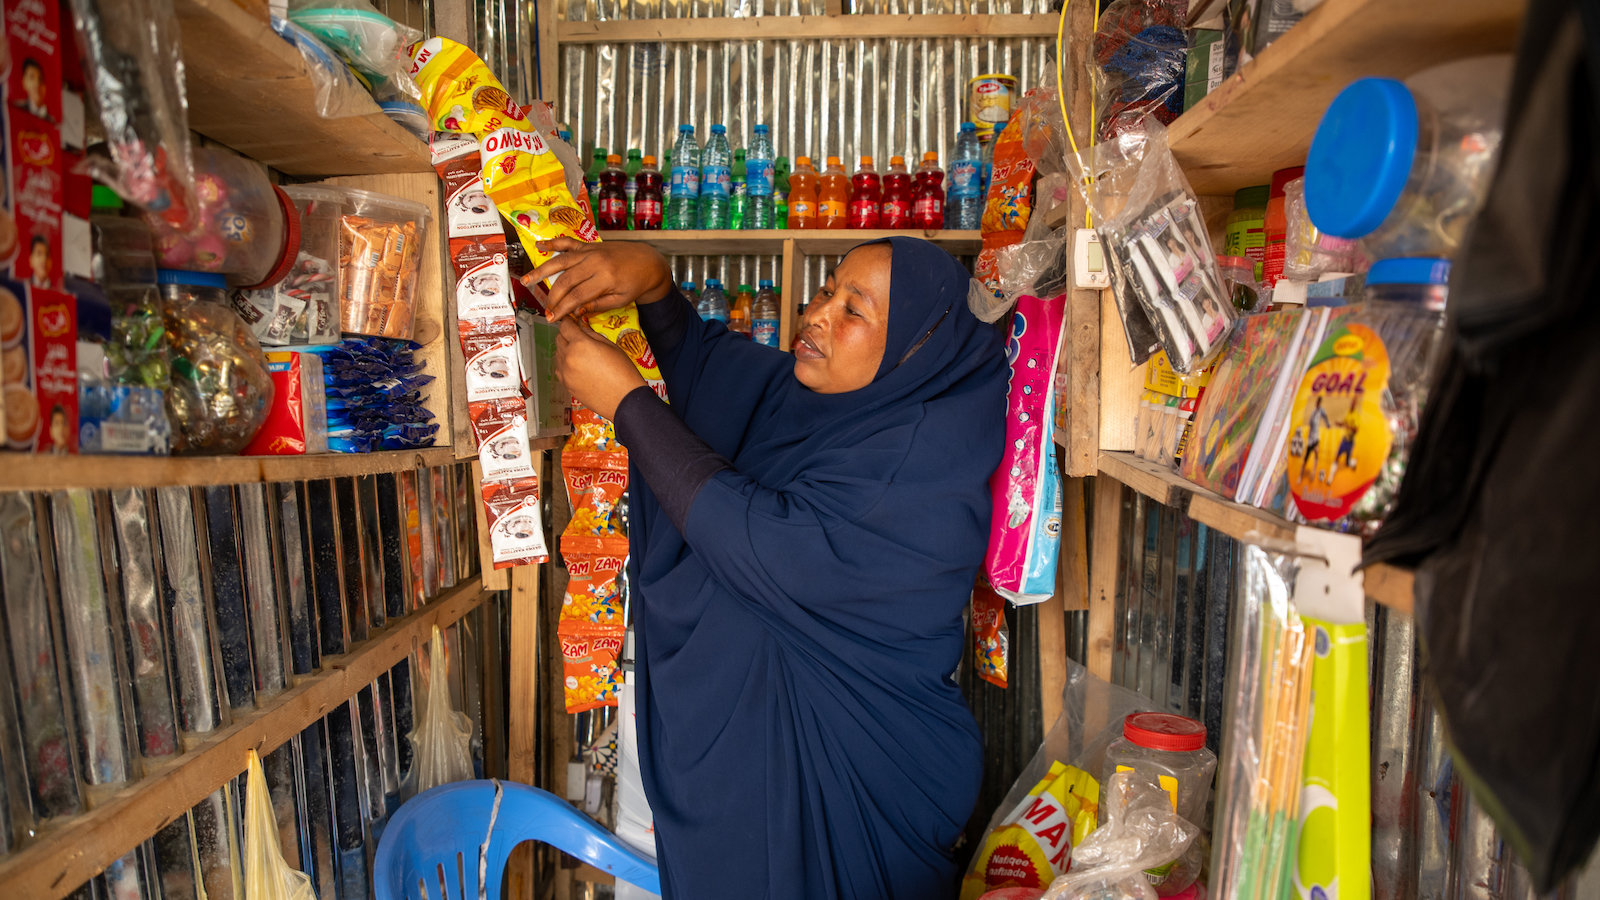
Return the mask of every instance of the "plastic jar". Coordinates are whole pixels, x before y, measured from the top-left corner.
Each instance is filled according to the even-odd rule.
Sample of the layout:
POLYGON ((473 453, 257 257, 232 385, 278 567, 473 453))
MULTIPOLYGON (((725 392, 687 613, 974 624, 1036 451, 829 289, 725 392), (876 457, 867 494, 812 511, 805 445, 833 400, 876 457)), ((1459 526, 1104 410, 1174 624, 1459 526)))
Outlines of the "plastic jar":
POLYGON ((1232 305, 1241 312, 1252 312, 1260 301, 1256 287, 1255 268, 1250 259, 1244 257, 1220 255, 1216 257, 1219 273, 1229 294, 1232 305))
POLYGON ((339 250, 342 332, 409 340, 413 336, 416 293, 430 212, 424 204, 360 189, 325 186, 342 197, 343 210, 339 233, 339 250))
POLYGON ((1333 101, 1318 126, 1308 155, 1305 191, 1310 218, 1320 230, 1337 237, 1361 239, 1368 258, 1451 257, 1485 199, 1501 137, 1512 58, 1501 55, 1462 60, 1428 69, 1403 82, 1386 78, 1364 78, 1350 84, 1333 101))
POLYGON ((1222 255, 1234 257, 1245 257, 1251 260, 1254 266, 1253 280, 1260 281, 1265 253, 1265 225, 1266 207, 1271 189, 1271 185, 1258 185, 1237 190, 1234 196, 1234 210, 1227 216, 1224 232, 1225 236, 1222 255))
POLYGON ((1170 713, 1143 712, 1131 714, 1124 720, 1123 737, 1112 742, 1107 749, 1101 777, 1103 783, 1119 770, 1130 769, 1154 779, 1173 796, 1176 811, 1180 817, 1202 828, 1207 826, 1204 815, 1209 798, 1216 757, 1205 745, 1206 727, 1196 720, 1170 713))
POLYGON ((235 306, 262 345, 334 343, 340 339, 341 305, 339 239, 346 196, 342 191, 315 185, 298 185, 282 188, 294 204, 300 228, 299 251, 283 279, 269 289, 242 291, 235 306))
POLYGON ((1298 166, 1281 169, 1273 173, 1265 217, 1265 247, 1260 282, 1264 287, 1271 288, 1282 278, 1285 264, 1287 231, 1288 223, 1286 212, 1286 184, 1304 175, 1304 167, 1298 166))
POLYGON ((158 269, 156 273, 172 367, 171 386, 165 397, 173 431, 173 452, 233 454, 245 448, 265 421, 275 390, 262 349, 249 329, 228 304, 226 279, 222 274, 158 269))
POLYGON ((1366 275, 1364 299, 1370 301, 1385 301, 1417 304, 1431 311, 1443 311, 1446 305, 1451 264, 1448 259, 1433 257, 1412 257, 1380 260, 1373 264, 1366 275))
POLYGON ((194 147, 196 210, 187 231, 175 224, 180 218, 177 209, 146 216, 156 236, 156 264, 164 268, 220 273, 233 285, 255 285, 267 280, 286 254, 293 254, 284 206, 261 166, 227 152, 203 147, 194 147))

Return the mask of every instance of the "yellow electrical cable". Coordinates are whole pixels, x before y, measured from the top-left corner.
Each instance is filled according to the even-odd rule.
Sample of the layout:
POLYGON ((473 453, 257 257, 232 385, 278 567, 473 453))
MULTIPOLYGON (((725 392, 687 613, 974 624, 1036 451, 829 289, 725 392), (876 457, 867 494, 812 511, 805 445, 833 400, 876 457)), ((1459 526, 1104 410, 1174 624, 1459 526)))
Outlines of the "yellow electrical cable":
MULTIPOLYGON (((1070 0, 1063 0, 1058 22, 1058 31, 1056 41, 1056 69, 1058 102, 1069 141, 1075 155, 1081 155, 1070 122, 1065 101, 1065 87, 1062 70, 1064 53, 1064 32, 1070 0)), ((1090 120, 1092 128, 1096 117, 1095 99, 1091 91, 1090 104, 1090 120)), ((1094 4, 1094 31, 1098 30, 1098 20, 1099 4, 1098 0, 1092 0, 1094 4)), ((1085 228, 1092 228, 1092 211, 1086 208, 1085 213, 1085 228)), ((1087 178, 1092 184, 1093 178, 1091 173, 1087 178)))

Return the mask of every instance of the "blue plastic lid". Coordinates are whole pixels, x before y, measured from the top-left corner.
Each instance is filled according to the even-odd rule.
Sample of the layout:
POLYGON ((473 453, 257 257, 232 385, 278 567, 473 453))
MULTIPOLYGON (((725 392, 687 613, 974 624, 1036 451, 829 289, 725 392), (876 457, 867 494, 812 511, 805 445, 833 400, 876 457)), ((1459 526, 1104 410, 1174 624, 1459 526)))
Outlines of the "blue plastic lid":
POLYGON ((773 285, 773 281, 769 279, 761 279, 757 281, 760 288, 771 288, 773 285))
POLYGON ((1396 258, 1380 260, 1374 263, 1366 274, 1366 284, 1438 285, 1448 285, 1451 266, 1450 260, 1446 258, 1422 257, 1418 258, 1396 258))
POLYGON ((1401 81, 1385 78, 1364 78, 1351 83, 1332 102, 1317 128, 1306 162, 1305 191, 1308 213, 1313 223, 1325 233, 1344 238, 1359 238, 1377 229, 1395 206, 1408 180, 1416 152, 1418 136, 1418 109, 1410 91, 1401 81))
POLYGON ((1003 121, 997 123, 993 126, 992 135, 998 136, 1005 128, 1008 122, 1003 121))
POLYGON ((720 124, 713 124, 710 129, 713 134, 725 134, 726 130, 724 125, 720 124))
POLYGON ((166 285, 183 285, 227 289, 227 282, 225 276, 219 273, 157 268, 156 273, 157 284, 166 285))
POLYGON ((964 132, 976 132, 976 125, 972 122, 961 122, 959 131, 964 132))
POLYGON ((691 281, 687 281, 680 283, 680 288, 686 291, 694 290, 694 283, 691 281))
POLYGON ((765 134, 769 133, 769 126, 765 124, 756 124, 754 127, 754 132, 758 134, 765 134))
POLYGON ((723 286, 719 279, 710 278, 705 281, 705 287, 715 287, 719 289, 723 286))
POLYGON ((680 133, 693 133, 695 129, 692 124, 681 124, 679 128, 680 133))
POLYGON ((420 117, 425 116, 425 112, 419 104, 403 101, 381 101, 379 105, 381 110, 392 115, 397 113, 411 115, 420 117))

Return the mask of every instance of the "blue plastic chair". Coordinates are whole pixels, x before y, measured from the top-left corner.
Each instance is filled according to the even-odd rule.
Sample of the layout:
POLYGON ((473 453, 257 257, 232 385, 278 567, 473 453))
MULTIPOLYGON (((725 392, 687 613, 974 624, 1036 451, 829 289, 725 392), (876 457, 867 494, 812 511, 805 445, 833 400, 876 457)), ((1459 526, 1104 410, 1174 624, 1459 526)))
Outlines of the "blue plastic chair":
POLYGON ((524 840, 540 840, 621 879, 659 895, 661 888, 656 865, 556 795, 519 783, 478 780, 447 784, 422 793, 401 805, 386 827, 374 860, 374 891, 376 900, 477 900, 479 848, 488 834, 486 881, 488 900, 500 900, 502 875, 512 849, 524 840), (497 783, 503 792, 491 835, 490 824, 497 783))

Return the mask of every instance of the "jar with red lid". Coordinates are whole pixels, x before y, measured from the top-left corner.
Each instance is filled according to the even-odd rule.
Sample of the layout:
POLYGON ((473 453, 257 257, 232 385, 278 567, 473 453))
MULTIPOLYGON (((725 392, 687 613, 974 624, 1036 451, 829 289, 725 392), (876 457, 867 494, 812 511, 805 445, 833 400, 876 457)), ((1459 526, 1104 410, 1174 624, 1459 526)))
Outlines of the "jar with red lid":
POLYGON ((1112 742, 1107 749, 1101 776, 1102 784, 1119 770, 1130 769, 1152 778, 1172 795, 1175 809, 1179 816, 1204 830, 1209 830, 1205 814, 1217 758, 1205 745, 1206 729, 1202 723, 1180 715, 1157 712, 1140 712, 1125 717, 1122 738, 1112 742))

